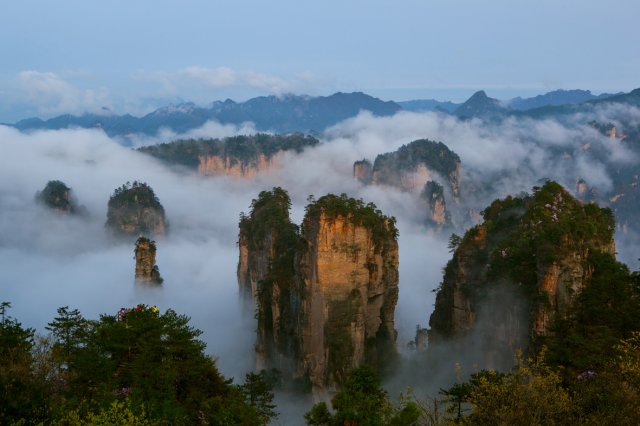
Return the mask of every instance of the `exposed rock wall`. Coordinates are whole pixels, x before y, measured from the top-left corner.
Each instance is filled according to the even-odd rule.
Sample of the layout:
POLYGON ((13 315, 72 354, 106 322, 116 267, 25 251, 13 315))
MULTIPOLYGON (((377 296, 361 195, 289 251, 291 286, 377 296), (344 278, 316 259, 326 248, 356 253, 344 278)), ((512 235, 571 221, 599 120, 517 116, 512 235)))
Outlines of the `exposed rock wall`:
POLYGON ((372 165, 370 161, 365 159, 354 162, 353 169, 353 178, 365 184, 371 183, 372 175, 372 165))
POLYGON ((382 364, 394 349, 396 334, 394 326, 394 315, 398 294, 398 249, 396 240, 383 243, 384 247, 380 247, 380 241, 376 241, 370 229, 353 223, 348 216, 329 216, 322 214, 317 218, 306 218, 303 237, 308 243, 308 250, 301 256, 296 275, 304 284, 301 313, 302 363, 315 390, 320 390, 326 386, 334 388, 341 384, 350 370, 364 363, 382 364))
POLYGON ((447 210, 443 186, 433 181, 428 181, 425 185, 420 197, 426 202, 427 216, 427 221, 433 224, 440 226, 450 224, 450 216, 447 210))
POLYGON ((163 280, 160 275, 159 270, 156 264, 156 247, 155 242, 141 236, 136 242, 135 251, 135 258, 136 262, 135 271, 135 279, 137 283, 160 284, 164 281, 163 280))
POLYGON ((256 359, 258 368, 277 368, 285 374, 292 374, 294 367, 293 362, 298 352, 298 340, 293 332, 294 324, 298 317, 298 305, 291 300, 299 297, 299 292, 294 289, 294 258, 300 239, 297 226, 289 220, 290 198, 282 188, 275 188, 271 191, 263 191, 252 203, 250 215, 241 217, 238 243, 240 254, 237 273, 240 293, 251 314, 255 312, 257 319, 256 359))
POLYGON ((372 184, 395 186, 406 191, 420 191, 428 181, 437 181, 447 189, 455 200, 459 198, 460 184, 460 158, 444 144, 426 139, 421 139, 402 146, 397 151, 383 154, 377 156, 373 165, 371 180, 372 184))
POLYGON ((240 178, 254 178, 257 173, 268 171, 278 167, 279 158, 284 151, 278 151, 275 155, 269 156, 261 153, 249 161, 240 159, 235 157, 212 155, 200 155, 198 158, 198 174, 205 176, 210 176, 225 175, 240 178))
POLYGON ((288 210, 290 202, 286 193, 278 187, 270 192, 263 192, 252 204, 252 214, 242 217, 240 225, 238 279, 241 293, 254 302, 258 322, 256 350, 258 368, 276 367, 291 378, 308 380, 316 394, 339 385, 351 369, 365 363, 382 367, 394 356, 396 333, 394 326, 394 315, 398 294, 398 245, 394 219, 381 214, 373 205, 364 205, 362 201, 330 195, 321 198, 308 206, 301 233, 289 220, 288 210))
POLYGON ((454 244, 456 249, 451 260, 446 266, 443 281, 437 294, 435 310, 431 316, 429 339, 432 344, 445 339, 469 337, 472 333, 482 334, 482 341, 495 352, 501 350, 511 356, 514 349, 525 347, 538 336, 548 334, 554 318, 566 316, 580 292, 588 283, 593 272, 587 260, 590 252, 594 250, 611 254, 615 253, 613 234, 613 218, 610 210, 599 208, 593 204, 581 204, 557 183, 549 182, 526 198, 508 198, 496 201, 483 212, 484 222, 468 231, 462 239, 454 244))

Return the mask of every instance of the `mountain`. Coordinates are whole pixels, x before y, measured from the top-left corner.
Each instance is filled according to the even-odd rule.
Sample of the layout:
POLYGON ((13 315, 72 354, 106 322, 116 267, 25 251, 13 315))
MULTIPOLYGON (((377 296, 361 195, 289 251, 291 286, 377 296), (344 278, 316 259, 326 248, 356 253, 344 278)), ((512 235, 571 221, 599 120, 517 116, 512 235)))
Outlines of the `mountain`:
POLYGON ((252 178, 258 173, 277 167, 284 151, 299 153, 305 149, 319 144, 319 140, 313 137, 299 134, 273 135, 259 133, 251 136, 242 135, 218 139, 200 139, 178 140, 168 143, 141 147, 137 151, 156 157, 168 165, 179 166, 198 171, 201 176, 225 175, 237 177, 252 178))
POLYGON ((588 90, 582 90, 578 89, 572 90, 564 90, 560 89, 544 94, 529 98, 516 97, 509 102, 509 107, 515 110, 527 110, 547 106, 552 106, 578 104, 588 101, 599 99, 605 99, 615 95, 606 93, 599 95, 594 95, 588 90))
POLYGON ((455 109, 454 114, 459 117, 464 118, 470 118, 475 117, 489 119, 495 118, 501 116, 509 111, 504 107, 500 101, 496 99, 488 97, 485 92, 482 90, 475 93, 466 101, 462 105, 455 109))
POLYGON ((133 133, 152 135, 162 128, 168 128, 179 133, 199 127, 209 120, 215 120, 224 124, 240 124, 246 122, 253 122, 257 130, 283 133, 294 132, 317 133, 348 118, 356 116, 360 111, 368 111, 377 116, 386 116, 394 114, 402 109, 397 103, 390 101, 383 101, 360 92, 348 93, 340 93, 324 97, 317 97, 288 95, 280 97, 268 96, 253 98, 239 104, 230 100, 214 102, 209 108, 199 107, 192 103, 187 103, 160 108, 142 117, 136 117, 129 115, 97 114, 86 114, 79 116, 66 114, 45 121, 37 118, 31 118, 19 121, 13 126, 21 130, 79 128, 101 128, 110 136, 126 136, 133 133))
POLYGON ((433 99, 427 99, 425 100, 413 100, 397 102, 403 109, 403 110, 415 112, 436 111, 445 111, 451 113, 462 104, 454 103, 450 101, 440 101, 433 99))
POLYGON ((433 343, 451 339, 471 338, 483 343, 478 349, 488 357, 487 362, 494 367, 512 362, 513 352, 519 348, 526 348, 539 337, 551 334, 554 321, 566 319, 582 290, 589 287, 597 264, 594 256, 601 254, 613 257, 616 251, 613 236, 615 225, 611 210, 589 203, 583 203, 572 197, 560 184, 550 181, 540 187, 534 187, 534 194, 497 200, 482 212, 484 222, 472 228, 460 239, 451 239, 450 244, 455 250, 452 258, 445 267, 443 281, 437 293, 435 308, 430 318, 429 342, 433 343))
POLYGON ((398 295, 398 244, 394 218, 383 215, 373 204, 351 198, 329 194, 309 203, 301 228, 292 223, 289 216, 290 198, 284 189, 274 187, 273 191, 263 191, 251 204, 252 209, 249 215, 240 215, 238 280, 241 294, 251 306, 257 320, 257 369, 278 368, 286 378, 306 382, 317 397, 344 384, 351 370, 364 364, 383 369, 394 360, 396 335, 394 316, 398 295))
POLYGON ((622 104, 631 106, 640 107, 640 87, 628 93, 621 93, 607 97, 590 100, 579 104, 567 104, 554 106, 550 105, 523 111, 519 111, 513 112, 517 115, 533 118, 544 118, 592 111, 594 107, 603 106, 610 104, 622 104))

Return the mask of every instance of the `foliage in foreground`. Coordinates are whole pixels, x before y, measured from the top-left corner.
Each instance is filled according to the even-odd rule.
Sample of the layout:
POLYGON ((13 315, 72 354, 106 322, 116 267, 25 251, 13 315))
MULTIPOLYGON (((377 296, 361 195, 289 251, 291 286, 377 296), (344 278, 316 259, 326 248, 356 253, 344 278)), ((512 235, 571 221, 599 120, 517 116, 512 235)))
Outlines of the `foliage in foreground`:
POLYGON ((131 309, 123 309, 114 315, 102 315, 99 320, 86 320, 79 311, 63 307, 58 310, 58 315, 48 326, 52 337, 36 339, 33 329, 24 329, 19 322, 5 313, 10 304, 4 303, 1 310, 2 318, 0 329, 0 424, 35 424, 39 423, 67 425, 102 424, 119 424, 132 425, 161 424, 264 425, 277 414, 270 403, 273 397, 270 388, 259 375, 252 376, 244 386, 235 385, 221 375, 213 359, 204 354, 205 344, 198 339, 200 331, 188 326, 189 318, 168 309, 163 315, 154 307, 139 305, 131 309))

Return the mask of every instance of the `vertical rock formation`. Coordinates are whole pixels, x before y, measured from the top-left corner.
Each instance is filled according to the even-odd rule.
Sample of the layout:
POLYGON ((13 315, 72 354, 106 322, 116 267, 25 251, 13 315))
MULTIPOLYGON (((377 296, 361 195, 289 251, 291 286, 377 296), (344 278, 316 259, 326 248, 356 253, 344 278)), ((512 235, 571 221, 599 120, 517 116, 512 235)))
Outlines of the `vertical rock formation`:
POLYGON ((510 359, 514 349, 525 347, 538 336, 548 334, 554 318, 564 318, 580 292, 588 284, 593 271, 589 264, 589 254, 594 251, 614 254, 613 230, 614 226, 612 212, 592 204, 584 204, 575 199, 563 188, 555 182, 548 182, 541 188, 534 188, 533 195, 520 198, 509 197, 494 202, 483 212, 484 222, 468 231, 463 238, 452 242, 455 249, 453 257, 446 266, 443 281, 437 293, 435 309, 430 319, 429 341, 434 344, 443 339, 467 337, 475 333, 477 339, 487 352, 499 353, 504 359, 510 359))
POLYGON ((354 163, 354 177, 364 183, 392 186, 402 190, 418 194, 427 205, 425 220, 429 223, 441 226, 451 221, 450 215, 446 208, 446 198, 458 204, 460 193, 460 158, 444 144, 426 139, 421 139, 402 146, 396 151, 378 155, 372 167, 366 159, 354 163))
POLYGON ((370 184, 372 177, 372 165, 370 161, 365 159, 358 161, 354 162, 353 169, 353 178, 365 184, 370 184))
POLYGON ((250 216, 242 215, 240 222, 239 243, 240 257, 238 267, 238 279, 241 296, 252 306, 256 307, 255 311, 258 320, 256 350, 258 368, 275 367, 286 373, 291 373, 293 368, 291 361, 297 356, 299 344, 294 332, 295 323, 299 315, 299 292, 294 286, 294 258, 301 242, 297 226, 289 220, 290 197, 282 188, 275 188, 271 191, 264 191, 252 202, 250 216))
POLYGON ((118 236, 130 236, 149 235, 160 236, 166 233, 167 226, 164 209, 151 187, 145 183, 134 181, 132 185, 128 182, 120 188, 116 188, 108 203, 106 228, 118 236))
POLYGON ((428 181, 425 185, 421 195, 422 200, 426 201, 427 207, 427 221, 438 226, 442 226, 450 224, 450 215, 446 208, 446 204, 444 194, 444 188, 436 182, 432 181, 428 181))
POLYGON ((238 276, 241 293, 255 301, 258 324, 256 347, 259 367, 276 367, 293 377, 309 379, 315 393, 340 385, 351 369, 365 363, 383 367, 395 354, 394 312, 398 293, 398 259, 397 232, 394 219, 383 215, 374 205, 343 196, 327 195, 308 205, 301 232, 288 220, 289 198, 281 188, 269 192, 263 192, 253 203, 250 215, 241 217, 239 242, 240 254, 238 276))
POLYGON ((136 242, 135 251, 135 258, 136 262, 135 271, 135 279, 136 283, 161 284, 163 280, 160 275, 159 270, 156 264, 156 247, 155 242, 144 237, 140 237, 136 242))
POLYGON ((425 139, 421 139, 402 146, 397 151, 378 155, 374 161, 371 183, 394 186, 408 191, 421 190, 427 182, 440 180, 451 192, 453 197, 457 198, 459 194, 460 162, 459 157, 441 142, 436 142, 425 139))
POLYGON ((38 191, 35 198, 37 202, 55 211, 63 213, 74 214, 85 213, 84 207, 79 207, 75 199, 72 194, 71 189, 64 182, 57 180, 53 180, 48 182, 42 191, 38 191))
POLYGON ((366 362, 373 365, 384 366, 394 356, 396 335, 394 324, 394 315, 398 294, 398 256, 397 233, 393 219, 385 216, 371 204, 365 206, 362 202, 343 196, 327 195, 308 206, 302 229, 302 235, 307 247, 300 257, 295 276, 303 285, 300 331, 302 338, 302 358, 304 367, 315 390, 328 386, 334 388, 343 382, 350 370, 366 362))

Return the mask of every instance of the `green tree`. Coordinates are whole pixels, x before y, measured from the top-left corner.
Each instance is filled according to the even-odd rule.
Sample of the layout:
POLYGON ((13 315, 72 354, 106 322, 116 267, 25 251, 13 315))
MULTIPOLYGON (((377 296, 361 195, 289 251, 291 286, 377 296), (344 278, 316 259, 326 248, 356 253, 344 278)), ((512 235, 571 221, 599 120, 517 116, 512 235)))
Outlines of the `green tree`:
POLYGON ((265 370, 262 370, 258 373, 251 372, 246 374, 244 384, 240 386, 243 393, 248 404, 255 408, 266 425, 270 420, 275 418, 279 415, 275 410, 276 406, 273 402, 274 397, 273 390, 273 385, 270 381, 265 370))
POLYGON ((1 302, 0 309, 1 320, 0 327, 0 424, 11 424, 23 418, 30 418, 36 420, 42 420, 46 414, 45 389, 42 382, 34 372, 31 351, 34 344, 34 330, 30 328, 25 328, 16 320, 6 313, 11 306, 9 302, 1 302))

